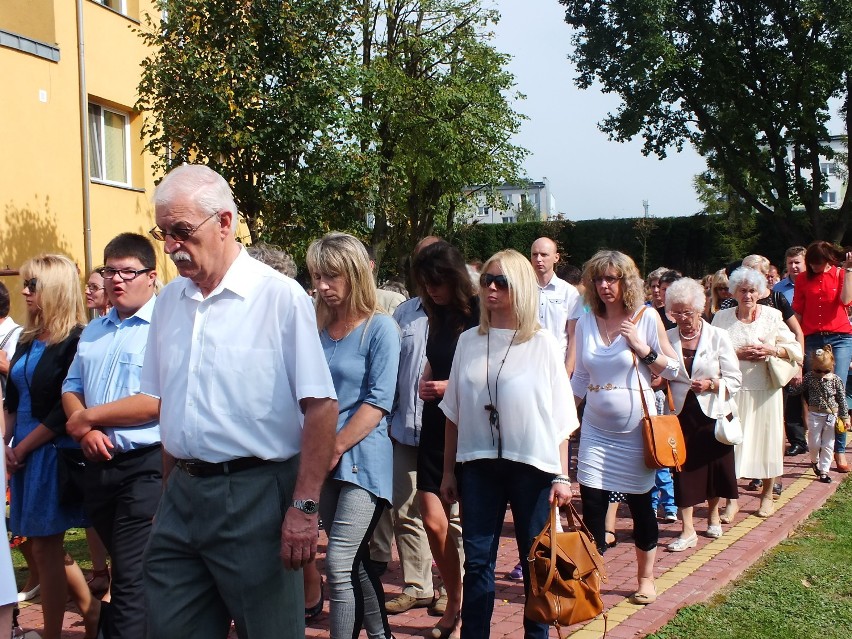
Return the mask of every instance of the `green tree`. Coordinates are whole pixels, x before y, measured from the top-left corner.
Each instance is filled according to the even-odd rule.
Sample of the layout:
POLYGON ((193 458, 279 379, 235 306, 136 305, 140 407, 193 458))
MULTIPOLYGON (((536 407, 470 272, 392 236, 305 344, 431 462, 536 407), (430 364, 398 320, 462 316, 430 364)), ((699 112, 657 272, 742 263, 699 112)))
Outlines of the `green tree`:
POLYGON ((641 134, 645 141, 643 153, 665 157, 668 149, 690 142, 707 158, 709 169, 723 177, 731 189, 793 242, 799 235, 790 215, 796 207, 804 207, 813 236, 839 240, 852 217, 852 195, 848 190, 838 212, 821 211, 821 195, 826 186, 819 168, 820 158, 833 158, 828 142, 829 98, 843 99, 846 132, 852 123, 848 106, 852 77, 852 0, 789 0, 785 3, 766 0, 700 0, 688 3, 675 0, 559 0, 566 8, 566 22, 576 29, 572 58, 580 71, 576 83, 582 88, 601 87, 604 92, 616 93, 623 100, 616 113, 607 115, 599 127, 620 142, 641 134))
POLYGON ((144 61, 136 108, 147 113, 142 132, 148 149, 157 157, 157 168, 165 171, 186 161, 206 163, 231 182, 235 197, 253 238, 280 228, 295 230, 304 228, 310 195, 318 190, 316 170, 325 166, 342 136, 342 97, 349 89, 355 13, 342 0, 158 0, 163 19, 146 16, 139 33, 152 52, 144 61))
POLYGON ((490 27, 499 19, 496 12, 483 8, 481 0, 361 0, 361 99, 355 104, 352 130, 357 135, 364 176, 365 196, 357 199, 376 220, 371 239, 379 261, 389 248, 394 262, 406 256, 419 238, 436 230, 452 232, 464 185, 492 185, 516 179, 526 152, 509 141, 518 130, 522 117, 508 104, 515 80, 504 67, 509 58, 492 47, 490 27))

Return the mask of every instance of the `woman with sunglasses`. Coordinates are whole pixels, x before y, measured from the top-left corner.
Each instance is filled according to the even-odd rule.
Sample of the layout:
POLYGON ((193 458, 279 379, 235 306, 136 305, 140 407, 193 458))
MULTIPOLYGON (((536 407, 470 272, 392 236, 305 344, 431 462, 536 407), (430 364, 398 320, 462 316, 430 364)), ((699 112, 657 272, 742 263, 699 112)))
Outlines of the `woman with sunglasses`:
POLYGON ((339 412, 336 439, 329 475, 322 490, 319 510, 329 539, 325 563, 330 591, 330 635, 332 639, 348 639, 358 636, 363 625, 369 638, 391 637, 385 609, 382 585, 369 557, 369 541, 383 511, 391 503, 393 453, 386 420, 395 396, 400 349, 400 334, 396 323, 377 304, 375 285, 367 252, 359 239, 344 233, 332 232, 313 242, 308 248, 306 260, 313 284, 317 291, 316 308, 320 338, 337 394, 339 412))
POLYGON ((41 255, 26 262, 20 269, 24 280, 23 294, 26 302, 26 320, 11 367, 5 407, 6 429, 5 437, 7 470, 11 473, 10 528, 14 533, 30 538, 39 575, 45 639, 59 639, 69 591, 84 619, 87 638, 95 638, 100 607, 97 599, 93 598, 80 568, 64 551, 63 542, 66 529, 87 526, 81 501, 67 501, 68 496, 60 494, 59 474, 63 456, 79 452, 79 446, 65 432, 66 417, 61 403, 61 386, 75 353, 85 314, 76 266, 68 258, 58 255, 41 255))
MULTIPOLYGON (((570 389, 562 350, 555 338, 538 324, 538 288, 536 276, 528 259, 514 250, 504 250, 491 257, 484 266, 480 281, 480 326, 466 331, 459 338, 441 408, 446 417, 446 437, 441 495, 449 504, 461 499, 462 537, 465 555, 461 639, 489 637, 495 597, 495 568, 497 551, 507 505, 511 504, 518 550, 525 557, 549 516, 550 505, 563 506, 572 498, 568 477, 567 438, 578 427, 576 411, 569 398, 570 389), (461 462, 460 478, 456 479, 456 463, 461 462)), ((524 637, 546 639, 548 626, 524 618, 524 637)), ((525 593, 529 590, 528 563, 522 562, 525 593)))
POLYGON ((442 502, 440 496, 444 459, 445 417, 439 406, 446 387, 459 334, 479 323, 479 304, 463 257, 457 249, 446 242, 440 241, 423 248, 415 255, 412 270, 421 294, 421 302, 429 319, 426 346, 427 361, 419 387, 419 395, 424 401, 421 432, 418 446, 417 491, 421 515, 431 549, 447 594, 447 605, 442 617, 431 631, 432 639, 444 639, 457 629, 462 603, 461 569, 459 547, 458 510, 442 502))
POLYGON ((679 362, 666 336, 659 312, 645 311, 643 283, 633 259, 617 251, 603 250, 596 253, 584 266, 583 281, 586 286, 585 299, 591 311, 579 319, 576 332, 577 364, 571 381, 576 403, 586 399, 578 457, 578 476, 583 506, 583 518, 602 553, 606 550, 605 521, 610 491, 624 494, 631 512, 638 571, 638 588, 630 598, 633 603, 644 605, 656 600, 653 567, 658 539, 658 525, 651 498, 656 472, 645 465, 642 430, 643 410, 638 393, 644 392, 649 411, 655 412, 654 394, 651 384, 652 375, 671 380, 678 374, 679 362))

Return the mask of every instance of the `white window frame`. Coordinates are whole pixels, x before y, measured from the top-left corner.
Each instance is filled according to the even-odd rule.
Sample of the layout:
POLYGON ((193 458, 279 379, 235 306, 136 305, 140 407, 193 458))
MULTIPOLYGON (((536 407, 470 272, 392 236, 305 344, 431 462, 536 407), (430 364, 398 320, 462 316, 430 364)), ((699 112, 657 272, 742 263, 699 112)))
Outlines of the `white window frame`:
POLYGON ((821 194, 821 199, 824 204, 829 205, 837 203, 837 193, 834 191, 826 191, 821 194))
POLYGON ((114 7, 110 5, 110 0, 94 0, 96 3, 106 7, 107 8, 122 14, 123 15, 127 15, 126 0, 117 0, 118 8, 114 7))
MULTIPOLYGON (((105 111, 123 118, 124 124, 125 175, 123 180, 114 180, 106 178, 105 154, 101 152, 96 159, 100 169, 100 173, 103 177, 90 176, 91 181, 99 183, 126 186, 130 186, 131 165, 130 142, 130 118, 129 114, 105 106, 91 100, 88 104, 90 108, 94 106, 100 109, 97 125, 102 145, 103 143, 104 122, 103 117, 105 111)), ((89 138, 88 142, 90 157, 90 163, 96 154, 91 136, 91 121, 87 131, 89 138)), ((91 112, 87 114, 92 117, 91 112)))

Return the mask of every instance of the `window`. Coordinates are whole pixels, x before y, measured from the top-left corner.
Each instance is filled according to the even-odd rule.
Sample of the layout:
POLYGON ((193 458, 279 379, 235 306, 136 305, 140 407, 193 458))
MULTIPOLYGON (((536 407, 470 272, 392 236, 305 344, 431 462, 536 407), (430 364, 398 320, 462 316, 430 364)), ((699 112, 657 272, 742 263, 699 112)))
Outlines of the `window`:
POLYGON ((89 146, 91 179, 122 184, 129 184, 129 119, 126 115, 99 105, 89 103, 89 146))
POLYGON ((821 199, 824 204, 836 204, 837 198, 837 193, 833 191, 829 191, 821 193, 821 199))
POLYGON ((832 162, 820 162, 820 169, 821 173, 825 176, 836 175, 838 172, 838 167, 836 163, 832 162))
POLYGON ((516 220, 515 216, 502 216, 502 222, 505 223, 514 223, 516 220))
POLYGON ((126 13, 125 0, 94 0, 94 1, 118 12, 122 13, 126 13))

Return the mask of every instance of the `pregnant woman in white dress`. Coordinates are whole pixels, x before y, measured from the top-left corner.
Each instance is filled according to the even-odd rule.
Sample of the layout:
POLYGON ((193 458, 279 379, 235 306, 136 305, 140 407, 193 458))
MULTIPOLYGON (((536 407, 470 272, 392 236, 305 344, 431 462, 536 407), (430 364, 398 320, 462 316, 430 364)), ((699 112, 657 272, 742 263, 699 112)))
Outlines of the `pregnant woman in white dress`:
POLYGON ((645 467, 641 424, 643 413, 639 392, 639 375, 649 410, 653 413, 655 405, 651 382, 652 375, 672 379, 678 374, 679 362, 670 344, 658 313, 644 306, 643 282, 632 258, 617 251, 599 251, 584 266, 583 281, 586 287, 586 302, 592 311, 581 317, 576 330, 577 357, 572 385, 576 403, 586 398, 579 449, 578 479, 581 489, 584 522, 593 535, 601 552, 605 550, 605 517, 610 491, 625 493, 633 520, 638 572, 638 588, 630 600, 637 604, 649 604, 657 599, 652 572, 659 534, 656 517, 651 505, 651 491, 654 486, 655 471, 645 467))

